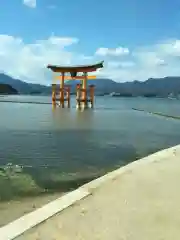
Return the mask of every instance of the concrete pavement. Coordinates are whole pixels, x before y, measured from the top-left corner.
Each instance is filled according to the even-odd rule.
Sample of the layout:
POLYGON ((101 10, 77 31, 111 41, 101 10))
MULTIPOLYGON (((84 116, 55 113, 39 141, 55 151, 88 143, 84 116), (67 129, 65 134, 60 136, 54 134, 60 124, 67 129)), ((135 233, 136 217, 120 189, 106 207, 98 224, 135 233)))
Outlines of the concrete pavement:
POLYGON ((27 231, 24 234, 14 239, 19 240, 73 240, 139 240, 180 240, 180 189, 179 185, 180 181, 180 145, 176 147, 162 151, 140 160, 118 170, 105 181, 96 182, 88 184, 80 188, 80 192, 86 190, 90 192, 88 196, 71 206, 35 227, 27 231))

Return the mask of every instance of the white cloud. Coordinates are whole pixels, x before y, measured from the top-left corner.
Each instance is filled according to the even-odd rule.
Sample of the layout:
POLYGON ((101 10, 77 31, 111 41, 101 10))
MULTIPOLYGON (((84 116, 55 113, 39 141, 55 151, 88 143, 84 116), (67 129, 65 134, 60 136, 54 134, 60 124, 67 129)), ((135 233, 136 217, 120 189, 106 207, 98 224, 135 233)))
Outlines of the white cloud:
POLYGON ((69 46, 73 44, 78 43, 79 40, 77 38, 61 37, 57 37, 53 35, 46 40, 37 40, 37 44, 38 43, 42 45, 47 45, 45 46, 49 45, 52 46, 54 45, 56 47, 63 48, 69 46))
POLYGON ((112 61, 109 59, 106 69, 99 73, 98 74, 103 77, 108 77, 118 81, 145 80, 152 77, 159 77, 159 78, 167 76, 180 76, 180 70, 179 66, 180 58, 180 40, 176 39, 164 41, 151 46, 146 46, 135 48, 129 56, 125 58, 119 58, 115 61, 112 61))
POLYGON ((160 53, 162 54, 164 53, 167 57, 167 54, 170 58, 170 56, 173 57, 179 57, 180 55, 180 40, 176 39, 172 40, 171 40, 161 43, 163 44, 158 44, 157 47, 160 53))
POLYGON ((57 8, 56 5, 51 5, 47 6, 47 8, 53 10, 57 8))
POLYGON ((134 66, 136 64, 134 62, 128 61, 118 62, 120 61, 109 61, 108 63, 108 67, 113 68, 130 68, 134 66))
POLYGON ((4 35, 0 35, 0 71, 10 75, 13 77, 22 79, 31 82, 42 82, 47 80, 46 77, 47 72, 46 67, 49 64, 71 64, 73 58, 73 54, 65 49, 69 47, 69 46, 73 44, 78 42, 78 39, 74 38, 59 37, 53 36, 50 37, 46 40, 39 40, 31 44, 25 44, 22 39, 10 36, 4 35))
POLYGON ((97 49, 96 53, 94 54, 101 56, 121 56, 128 55, 129 53, 129 49, 127 48, 120 47, 113 49, 105 48, 101 48, 97 49))
POLYGON ((65 65, 86 64, 91 64, 99 61, 105 59, 105 68, 97 72, 97 76, 109 78, 119 81, 146 80, 151 77, 160 77, 176 75, 180 75, 180 69, 179 65, 180 61, 180 40, 170 40, 150 46, 140 47, 134 49, 130 54, 113 58, 113 56, 117 56, 120 52, 112 55, 112 51, 110 55, 109 50, 104 52, 109 54, 98 56, 97 54, 87 55, 73 51, 73 47, 80 41, 77 38, 61 37, 53 35, 46 39, 40 40, 27 44, 21 38, 5 35, 0 35, 0 71, 9 75, 15 78, 18 78, 29 82, 38 83, 51 83, 52 79, 52 73, 45 67, 49 64, 65 65))
POLYGON ((162 54, 157 53, 159 52, 157 51, 158 52, 148 51, 141 51, 139 52, 134 54, 134 57, 135 55, 138 62, 139 60, 139 63, 143 66, 155 67, 158 66, 163 65, 165 64, 165 60, 161 57, 165 57, 160 55, 162 54))
POLYGON ((36 8, 36 0, 23 0, 23 4, 31 8, 36 8))

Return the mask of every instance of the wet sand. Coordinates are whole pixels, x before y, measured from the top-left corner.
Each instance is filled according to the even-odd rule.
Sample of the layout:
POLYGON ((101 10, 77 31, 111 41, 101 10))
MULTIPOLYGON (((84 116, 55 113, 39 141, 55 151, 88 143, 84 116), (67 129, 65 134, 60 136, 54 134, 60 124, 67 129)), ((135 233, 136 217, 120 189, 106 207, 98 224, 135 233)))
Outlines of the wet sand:
POLYGON ((32 197, 22 198, 18 200, 13 200, 6 202, 0 202, 0 227, 1 227, 15 220, 28 213, 33 211, 50 202, 62 196, 64 194, 62 193, 56 193, 52 194, 46 194, 35 197, 32 197))

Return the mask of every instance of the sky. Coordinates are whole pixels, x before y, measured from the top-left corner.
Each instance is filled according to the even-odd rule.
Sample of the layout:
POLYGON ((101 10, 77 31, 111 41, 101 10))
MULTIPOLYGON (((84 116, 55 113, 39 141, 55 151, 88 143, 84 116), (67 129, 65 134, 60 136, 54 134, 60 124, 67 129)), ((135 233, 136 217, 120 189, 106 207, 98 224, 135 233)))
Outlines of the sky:
POLYGON ((52 80, 52 74, 46 67, 48 64, 67 65, 92 64, 104 60, 105 62, 103 70, 97 72, 97 77, 109 78, 119 82, 138 80, 143 81, 151 77, 180 76, 180 0, 114 0, 48 0, 0 0, 0 72, 25 81, 33 83, 50 84, 52 80))

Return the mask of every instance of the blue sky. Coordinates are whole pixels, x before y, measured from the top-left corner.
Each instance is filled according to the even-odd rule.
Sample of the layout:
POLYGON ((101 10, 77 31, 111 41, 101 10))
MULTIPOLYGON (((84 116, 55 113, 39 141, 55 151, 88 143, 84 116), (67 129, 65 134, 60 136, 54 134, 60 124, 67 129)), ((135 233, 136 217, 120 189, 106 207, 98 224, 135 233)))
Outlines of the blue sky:
POLYGON ((82 64, 91 63, 105 59, 105 69, 98 73, 101 76, 111 78, 117 81, 145 80, 150 77, 162 77, 168 75, 180 75, 179 65, 180 47, 180 1, 158 0, 147 1, 139 0, 93 0, 89 1, 81 0, 1 0, 0 25, 0 72, 4 72, 14 77, 31 82, 46 82, 50 81, 49 76, 45 68, 46 64, 82 64))

